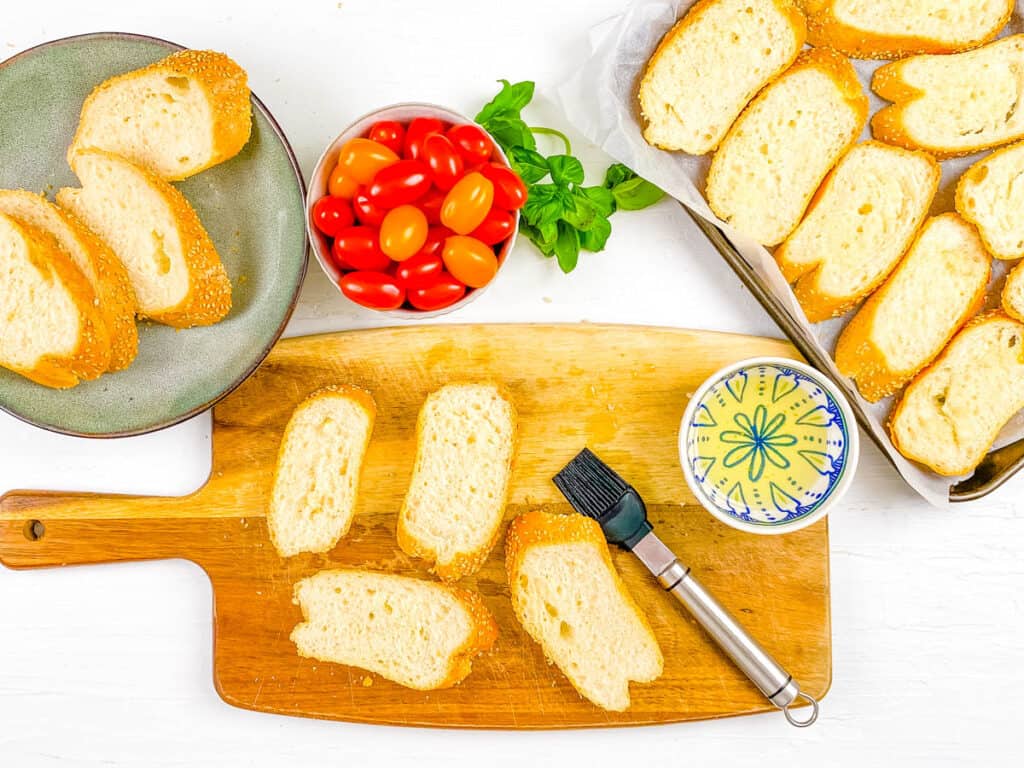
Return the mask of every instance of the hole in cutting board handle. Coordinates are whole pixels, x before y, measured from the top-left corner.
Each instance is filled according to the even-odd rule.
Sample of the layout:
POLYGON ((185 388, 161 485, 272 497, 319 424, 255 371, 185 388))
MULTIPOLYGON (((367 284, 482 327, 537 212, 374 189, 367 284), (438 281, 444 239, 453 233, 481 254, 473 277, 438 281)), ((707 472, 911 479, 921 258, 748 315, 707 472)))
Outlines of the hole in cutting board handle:
POLYGON ((45 525, 39 520, 28 520, 23 529, 24 536, 30 541, 37 541, 43 538, 45 534, 45 525))

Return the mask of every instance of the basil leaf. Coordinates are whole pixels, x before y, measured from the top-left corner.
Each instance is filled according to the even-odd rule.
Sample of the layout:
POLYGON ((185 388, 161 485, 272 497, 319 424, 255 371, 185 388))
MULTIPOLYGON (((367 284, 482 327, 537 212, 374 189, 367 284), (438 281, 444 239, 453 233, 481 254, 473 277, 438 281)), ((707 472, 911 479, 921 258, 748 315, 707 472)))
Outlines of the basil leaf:
POLYGON ((567 209, 563 215, 563 220, 581 232, 585 232, 594 226, 594 222, 606 218, 598 213, 597 208, 587 195, 578 191, 574 193, 572 210, 567 209))
POLYGON ((583 183, 584 177, 584 170, 582 165, 578 159, 570 155, 552 155, 547 160, 552 180, 557 184, 579 184, 583 183))
POLYGON ((639 177, 635 177, 614 186, 611 190, 619 209, 626 210, 637 210, 645 208, 656 203, 664 196, 664 192, 653 184, 639 177))
POLYGON ((481 124, 502 147, 508 153, 513 147, 520 146, 532 150, 537 146, 533 135, 526 123, 518 117, 497 117, 481 124))
POLYGON ((609 167, 606 173, 604 183, 605 188, 610 189, 624 182, 637 177, 636 173, 626 166, 620 163, 615 163, 609 167))
POLYGON ((611 191, 603 187, 594 186, 590 187, 579 187, 578 192, 587 196, 594 205, 601 216, 608 217, 616 210, 616 204, 615 199, 611 191))
POLYGON ((535 84, 530 81, 524 81, 513 85, 507 80, 501 79, 502 89, 491 101, 482 108, 475 118, 477 123, 484 123, 500 115, 518 117, 520 112, 533 98, 535 84))
POLYGON ((527 200, 522 209, 522 216, 526 222, 535 227, 539 227, 545 224, 553 223, 560 219, 565 209, 565 205, 561 198, 559 188, 552 184, 535 185, 530 188, 527 200))
POLYGON ((580 241, 580 245, 582 249, 593 252, 598 252, 603 250, 611 233, 611 224, 606 217, 595 220, 594 226, 581 234, 580 241))
POLYGON ((564 273, 569 273, 577 266, 580 246, 578 230, 561 221, 558 226, 558 234, 555 246, 555 253, 559 266, 564 273))
POLYGON ((509 158, 513 169, 527 185, 536 183, 548 175, 549 171, 547 160, 539 153, 524 146, 512 146, 508 151, 509 158))

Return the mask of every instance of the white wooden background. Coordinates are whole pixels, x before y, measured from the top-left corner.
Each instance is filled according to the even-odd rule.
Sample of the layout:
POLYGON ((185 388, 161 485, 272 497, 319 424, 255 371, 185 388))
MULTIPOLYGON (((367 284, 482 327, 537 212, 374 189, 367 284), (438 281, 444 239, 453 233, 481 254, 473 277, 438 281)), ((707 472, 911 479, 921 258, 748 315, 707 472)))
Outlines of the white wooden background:
MULTIPOLYGON (((857 484, 831 517, 834 681, 817 727, 793 730, 777 715, 621 731, 521 733, 408 730, 274 717, 234 709, 220 702, 211 683, 210 587, 199 569, 182 561, 29 572, 0 571, 0 767, 9 768, 60 765, 89 766, 510 765, 827 765, 1008 765, 1019 760, 1024 674, 1020 637, 1024 631, 1024 476, 979 504, 945 511, 930 508, 915 498, 870 444, 864 447, 857 484)), ((293 0, 287 3, 187 0, 168 3, 47 1, 6 3, 0 30, 0 56, 65 35, 104 30, 132 31, 228 52, 248 70, 253 88, 280 120, 308 174, 324 144, 350 119, 376 106, 402 100, 436 101, 471 114, 494 93, 496 78, 535 79, 540 95, 530 114, 536 124, 566 125, 545 95, 582 54, 587 28, 616 12, 621 0, 435 0, 427 3, 391 0, 293 0)), ((617 215, 608 251, 585 258, 577 272, 567 278, 523 242, 488 295, 451 319, 459 321, 602 321, 667 325, 778 335, 775 327, 679 210, 667 201, 647 211, 617 215)), ((207 416, 156 435, 114 442, 91 442, 51 436, 0 416, 0 492, 19 487, 181 494, 201 484, 210 466, 207 416)), ((345 305, 313 265, 289 334, 375 325, 378 318, 345 305)), ((596 177, 608 161, 579 141, 577 148, 596 177)))

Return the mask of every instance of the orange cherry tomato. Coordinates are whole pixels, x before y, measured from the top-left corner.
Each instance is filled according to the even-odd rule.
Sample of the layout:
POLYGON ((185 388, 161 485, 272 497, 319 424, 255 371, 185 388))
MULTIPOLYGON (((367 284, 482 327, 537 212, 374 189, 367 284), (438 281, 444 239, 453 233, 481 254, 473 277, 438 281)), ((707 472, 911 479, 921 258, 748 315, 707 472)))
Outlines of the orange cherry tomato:
POLYGON ((340 150, 338 161, 338 165, 348 177, 352 178, 359 184, 369 184, 379 171, 398 162, 400 158, 396 153, 383 144, 364 138, 355 138, 348 141, 340 150))
POLYGON ((406 297, 406 291, 393 276, 381 272, 369 271, 355 271, 344 275, 339 282, 339 286, 344 295, 354 302, 369 308, 381 310, 392 310, 401 307, 406 297))
POLYGON ((367 134, 367 138, 377 142, 386 146, 397 154, 401 154, 403 150, 403 145, 405 133, 405 129, 400 122, 393 120, 385 120, 373 124, 367 134))
POLYGON ((471 232, 471 236, 489 245, 494 245, 507 239, 512 233, 515 228, 516 214, 500 208, 495 205, 489 212, 481 224, 471 232))
POLYGON ((417 309, 431 311, 445 308, 462 299, 466 292, 466 286, 447 272, 425 278, 407 289, 407 297, 410 304, 417 309))
POLYGON ((441 210, 441 223, 460 235, 467 235, 479 226, 485 219, 492 205, 494 194, 494 184, 479 172, 472 172, 467 174, 454 185, 445 198, 441 210))
POLYGON ((445 240, 442 256, 445 265, 450 273, 458 280, 470 287, 479 288, 487 284, 495 276, 498 266, 497 259, 491 247, 472 237, 460 235, 453 235, 445 240))
POLYGON ((354 197, 359 188, 359 183, 347 173, 344 169, 339 166, 335 166, 329 177, 328 184, 328 191, 331 196, 347 199, 354 197))
POLYGON ((384 217, 380 229, 380 248, 386 255, 397 261, 403 261, 413 256, 423 247, 428 235, 428 224, 425 214, 415 206, 406 204, 390 210, 384 217))

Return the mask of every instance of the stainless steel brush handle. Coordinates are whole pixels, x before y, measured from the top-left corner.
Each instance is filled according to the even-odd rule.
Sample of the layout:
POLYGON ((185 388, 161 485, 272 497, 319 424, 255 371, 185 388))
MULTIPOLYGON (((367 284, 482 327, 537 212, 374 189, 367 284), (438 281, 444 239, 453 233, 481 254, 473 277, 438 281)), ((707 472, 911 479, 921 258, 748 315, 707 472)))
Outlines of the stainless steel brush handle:
POLYGON ((699 582, 654 533, 645 535, 632 550, 657 578, 660 584, 680 601, 738 667, 774 705, 782 708, 789 723, 799 727, 810 726, 818 717, 818 702, 802 691, 789 673, 779 664, 699 582), (811 704, 811 713, 806 720, 796 720, 789 708, 801 697, 811 704))

